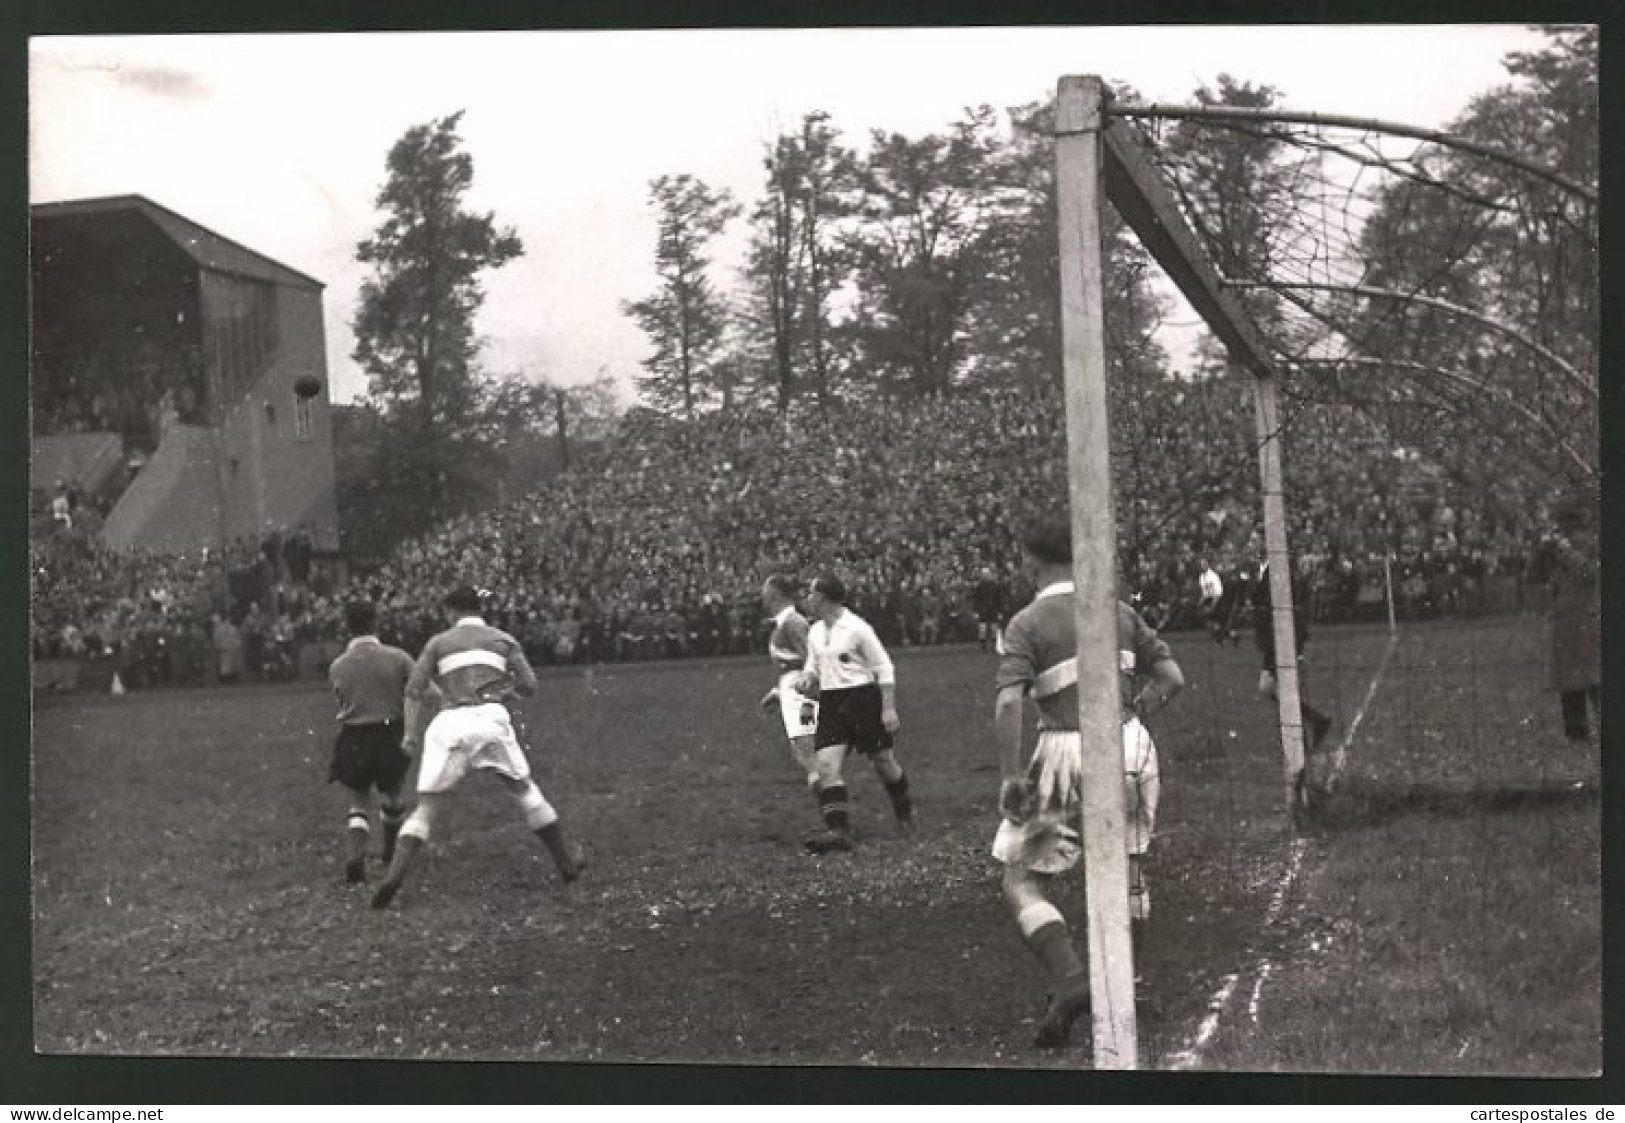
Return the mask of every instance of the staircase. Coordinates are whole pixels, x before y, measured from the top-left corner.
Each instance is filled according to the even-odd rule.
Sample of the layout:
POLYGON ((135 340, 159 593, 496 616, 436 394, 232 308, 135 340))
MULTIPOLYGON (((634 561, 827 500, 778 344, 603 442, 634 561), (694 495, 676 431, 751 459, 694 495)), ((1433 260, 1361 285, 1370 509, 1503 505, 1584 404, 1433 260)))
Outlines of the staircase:
POLYGON ((56 479, 77 487, 86 497, 98 495, 110 486, 116 486, 116 476, 122 466, 124 453, 122 437, 112 432, 88 432, 37 436, 32 439, 30 456, 31 488, 49 495, 56 479))
POLYGON ((102 531, 103 540, 114 549, 159 549, 172 552, 218 545, 220 524, 219 497, 213 431, 207 428, 175 424, 169 428, 150 460, 145 464, 106 518, 102 531))

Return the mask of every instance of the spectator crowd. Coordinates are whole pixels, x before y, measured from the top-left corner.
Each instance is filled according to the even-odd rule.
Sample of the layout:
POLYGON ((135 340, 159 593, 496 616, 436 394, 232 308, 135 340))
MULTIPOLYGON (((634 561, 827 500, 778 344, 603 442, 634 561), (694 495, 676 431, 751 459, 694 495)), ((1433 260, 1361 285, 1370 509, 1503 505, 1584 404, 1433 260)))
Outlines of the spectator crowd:
MULTIPOLYGON (((794 404, 791 410, 733 409, 683 421, 634 409, 613 438, 579 453, 570 468, 523 498, 461 517, 405 544, 370 573, 344 573, 312 555, 308 532, 281 528, 218 550, 168 555, 111 552, 87 525, 52 526, 30 537, 34 657, 114 660, 126 686, 291 676, 302 648, 342 642, 342 604, 357 596, 380 604, 384 638, 415 651, 436 627, 438 598, 448 586, 467 582, 489 591, 487 617, 520 638, 536 664, 675 658, 755 652, 762 623, 756 590, 768 572, 837 569, 855 592, 854 606, 894 646, 971 640, 978 633, 972 590, 990 569, 1013 607, 1028 595, 1019 574, 1014 530, 1028 514, 1055 504, 1067 487, 1063 409, 1055 392, 1026 387, 917 398, 794 404)), ((1421 462, 1395 450, 1375 426, 1351 409, 1315 405, 1287 417, 1286 454, 1290 541, 1320 619, 1380 612, 1388 574, 1409 615, 1492 609, 1491 589, 1535 577, 1541 508, 1452 492, 1421 462)), ((1220 380, 1146 383, 1114 404, 1113 469, 1125 590, 1163 628, 1199 625, 1199 574, 1209 565, 1226 581, 1243 575, 1261 556, 1256 448, 1247 386, 1220 380)))

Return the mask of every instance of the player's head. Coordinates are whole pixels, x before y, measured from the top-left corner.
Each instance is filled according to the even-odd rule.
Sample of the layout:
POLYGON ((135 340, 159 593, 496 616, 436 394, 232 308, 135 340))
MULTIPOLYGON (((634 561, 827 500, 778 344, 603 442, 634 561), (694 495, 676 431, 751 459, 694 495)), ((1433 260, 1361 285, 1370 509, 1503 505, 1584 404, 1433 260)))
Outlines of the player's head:
POLYGON ((1022 535, 1022 548, 1032 562, 1041 567, 1070 567, 1072 563, 1072 549, 1071 528, 1068 520, 1055 516, 1047 516, 1035 520, 1027 526, 1022 535))
POLYGON ((349 603, 345 606, 344 613, 347 628, 351 636, 373 635, 376 631, 378 614, 376 607, 371 601, 357 600, 349 603))
POLYGON ((446 615, 460 617, 480 614, 481 606, 479 591, 470 586, 459 586, 446 594, 442 601, 442 607, 446 615))
POLYGON ((844 584, 839 577, 832 573, 824 573, 815 578, 809 588, 808 601, 814 611, 822 611, 825 605, 845 606, 848 594, 844 584))
POLYGON ((769 576, 762 586, 761 597, 768 610, 776 612, 795 601, 796 584, 789 576, 781 573, 769 576))

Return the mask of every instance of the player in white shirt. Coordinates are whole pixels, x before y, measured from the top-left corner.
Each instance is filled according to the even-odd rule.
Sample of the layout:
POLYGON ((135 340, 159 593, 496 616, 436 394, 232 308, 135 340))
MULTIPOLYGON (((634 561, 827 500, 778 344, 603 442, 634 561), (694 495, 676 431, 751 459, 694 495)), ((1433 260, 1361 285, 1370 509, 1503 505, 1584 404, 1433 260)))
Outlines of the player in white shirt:
POLYGON ((1198 609, 1214 640, 1222 645, 1228 641, 1227 630, 1219 614, 1220 606, 1224 599, 1225 587, 1222 579, 1208 560, 1201 560, 1198 581, 1199 600, 1198 609))
POLYGON ((817 796, 818 782, 814 743, 817 728, 818 702, 796 690, 796 682, 806 662, 809 624, 794 606, 795 583, 790 577, 778 573, 768 578, 761 591, 762 604, 774 623, 769 640, 769 655, 777 674, 777 684, 761 698, 763 710, 778 708, 794 761, 804 774, 810 790, 817 796))
POLYGON ((869 759, 886 790, 901 831, 911 833, 914 824, 908 778, 893 751, 893 737, 900 725, 895 704, 895 677, 893 664, 870 624, 846 608, 847 593, 841 580, 829 573, 814 580, 808 595, 808 605, 817 619, 809 631, 806 664, 797 684, 802 693, 819 697, 815 761, 823 830, 806 840, 807 850, 819 854, 852 849, 849 806, 842 769, 848 750, 855 750, 869 759))

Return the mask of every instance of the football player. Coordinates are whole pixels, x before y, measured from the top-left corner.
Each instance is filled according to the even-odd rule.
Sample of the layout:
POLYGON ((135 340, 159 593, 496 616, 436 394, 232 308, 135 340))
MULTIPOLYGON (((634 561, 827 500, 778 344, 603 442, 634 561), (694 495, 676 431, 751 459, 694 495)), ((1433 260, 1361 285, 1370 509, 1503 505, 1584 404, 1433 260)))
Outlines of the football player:
POLYGON ((564 882, 575 882, 585 866, 581 849, 567 839, 557 812, 532 782, 528 762, 514 732, 506 701, 514 696, 530 697, 538 683, 519 643, 511 635, 487 624, 480 615, 479 592, 466 587, 453 590, 442 602, 448 628, 429 639, 416 663, 406 688, 407 752, 418 755, 422 705, 432 684, 438 688, 442 706, 422 733, 417 806, 401 829, 393 863, 371 902, 374 908, 386 908, 398 892, 430 835, 444 796, 472 769, 490 770, 514 798, 526 822, 550 853, 564 882))
POLYGON ((818 779, 814 745, 817 726, 818 702, 796 690, 796 681, 806 662, 809 625, 794 605, 795 583, 787 575, 775 574, 767 579, 761 590, 761 600, 773 623, 767 650, 778 676, 777 685, 763 695, 760 705, 765 710, 778 709, 790 746, 792 757, 805 776, 809 789, 817 797, 818 779))
MULTIPOLYGON (((1081 853, 1082 786, 1071 538, 1069 523, 1056 519, 1036 523, 1023 537, 1024 560, 1039 589, 1032 603, 1015 615, 1006 630, 996 681, 995 734, 1001 778, 999 803, 1002 818, 991 852, 1004 865, 1003 894, 1022 937, 1053 982, 1051 997, 1034 1042, 1045 1049, 1067 1044, 1073 1022, 1089 1007, 1088 978, 1063 915, 1046 894, 1051 878, 1074 867, 1081 853), (1038 710, 1038 742, 1028 763, 1022 761, 1023 707, 1030 694, 1038 710)), ((1142 863, 1152 839, 1160 788, 1156 747, 1140 719, 1161 709, 1185 685, 1183 676, 1166 643, 1128 606, 1119 600, 1117 610, 1131 920, 1137 929, 1149 916, 1150 901, 1142 863)))
POLYGON ((339 730, 329 765, 329 782, 338 781, 350 794, 347 828, 348 850, 345 879, 353 885, 365 879, 371 793, 375 787, 381 797, 382 860, 389 865, 406 811, 401 790, 412 761, 402 749, 405 689, 413 668, 413 658, 400 648, 381 643, 376 634, 377 610, 371 602, 357 601, 346 605, 344 615, 351 638, 345 650, 329 667, 329 679, 338 703, 339 730))
POLYGON ((894 751, 894 736, 900 725, 895 705, 895 671, 886 651, 869 623, 846 607, 847 593, 843 582, 833 574, 823 574, 812 583, 807 603, 817 619, 808 632, 807 659, 796 689, 819 700, 815 739, 818 794, 824 829, 806 840, 806 849, 815 854, 852 850, 847 790, 841 771, 849 749, 868 757, 887 792, 899 827, 905 834, 913 831, 913 805, 907 776, 894 751))

